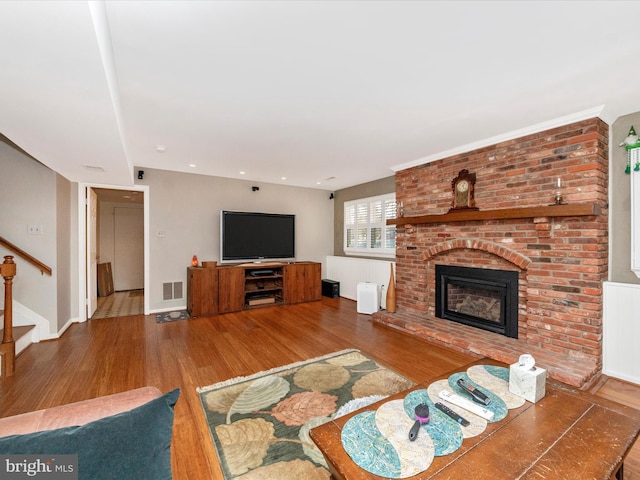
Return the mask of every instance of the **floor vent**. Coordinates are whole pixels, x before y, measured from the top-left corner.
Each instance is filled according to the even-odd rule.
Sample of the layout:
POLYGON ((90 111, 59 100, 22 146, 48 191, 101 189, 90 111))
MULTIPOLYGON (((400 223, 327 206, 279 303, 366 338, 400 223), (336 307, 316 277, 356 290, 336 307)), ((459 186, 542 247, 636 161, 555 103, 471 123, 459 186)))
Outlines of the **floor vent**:
POLYGON ((163 283, 163 301, 166 301, 175 299, 179 299, 183 298, 183 284, 182 280, 177 282, 169 282, 163 283))

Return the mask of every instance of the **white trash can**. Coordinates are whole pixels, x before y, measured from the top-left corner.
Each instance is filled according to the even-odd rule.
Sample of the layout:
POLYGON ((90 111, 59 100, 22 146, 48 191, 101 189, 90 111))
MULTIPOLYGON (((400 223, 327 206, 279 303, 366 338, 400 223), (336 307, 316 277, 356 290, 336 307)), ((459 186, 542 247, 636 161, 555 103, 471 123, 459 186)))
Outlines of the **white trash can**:
POLYGON ((372 314, 379 310, 380 300, 380 285, 374 283, 362 282, 357 284, 357 313, 372 314))

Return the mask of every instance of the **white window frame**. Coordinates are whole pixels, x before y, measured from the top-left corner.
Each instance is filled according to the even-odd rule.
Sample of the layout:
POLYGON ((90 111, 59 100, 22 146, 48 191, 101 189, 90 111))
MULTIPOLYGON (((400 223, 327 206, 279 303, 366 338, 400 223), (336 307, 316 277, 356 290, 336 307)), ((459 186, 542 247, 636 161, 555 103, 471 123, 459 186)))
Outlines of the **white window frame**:
POLYGON ((387 232, 391 230, 396 231, 395 225, 386 225, 386 220, 390 218, 395 218, 396 211, 395 206, 396 198, 395 193, 391 193, 377 196, 352 200, 344 203, 343 244, 344 251, 346 255, 354 255, 376 257, 394 258, 396 253, 395 242, 393 248, 377 247, 371 247, 371 228, 382 228, 382 242, 386 239, 387 232), (349 247, 347 243, 348 235, 348 230, 361 229, 366 229, 366 234, 365 247, 349 247), (366 203, 366 221, 362 220, 359 222, 357 218, 357 210, 355 214, 356 219, 355 223, 349 223, 349 212, 354 208, 358 209, 358 205, 362 206, 366 203), (372 206, 379 202, 382 202, 382 222, 372 222, 370 213, 372 206), (393 216, 385 216, 385 204, 389 202, 393 202, 393 216))

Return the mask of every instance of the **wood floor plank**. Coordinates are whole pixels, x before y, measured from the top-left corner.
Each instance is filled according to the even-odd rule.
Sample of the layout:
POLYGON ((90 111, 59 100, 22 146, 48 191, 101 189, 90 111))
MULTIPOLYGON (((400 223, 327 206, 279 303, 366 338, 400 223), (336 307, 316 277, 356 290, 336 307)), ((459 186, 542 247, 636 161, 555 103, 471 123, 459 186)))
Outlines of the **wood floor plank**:
MULTIPOLYGON (((320 302, 256 309, 244 312, 157 324, 154 315, 107 318, 72 325, 61 339, 33 345, 17 358, 15 377, 0 379, 0 417, 7 416, 118 392, 147 385, 155 385, 164 392, 181 387, 181 396, 176 408, 172 454, 174 479, 222 479, 214 449, 195 388, 353 347, 379 362, 417 382, 449 371, 478 358, 432 344, 389 327, 371 323, 369 315, 357 314, 355 301, 324 298, 320 302)), ((624 479, 640 480, 632 460, 624 479)), ((623 390, 623 398, 612 398, 625 404, 624 397, 640 392, 632 386, 623 390)), ((605 397, 618 391, 608 392, 605 383, 601 390, 605 397)))

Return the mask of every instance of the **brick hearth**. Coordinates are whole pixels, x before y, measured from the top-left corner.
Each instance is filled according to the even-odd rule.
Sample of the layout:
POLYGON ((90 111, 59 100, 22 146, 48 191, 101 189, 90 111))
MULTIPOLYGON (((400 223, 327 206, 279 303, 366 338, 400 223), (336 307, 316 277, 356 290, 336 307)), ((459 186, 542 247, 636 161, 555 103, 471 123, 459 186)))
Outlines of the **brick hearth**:
POLYGON ((555 197, 558 177, 562 180, 561 190, 566 203, 591 203, 601 206, 601 215, 482 220, 441 223, 397 224, 396 268, 397 314, 382 312, 374 315, 374 320, 458 349, 513 364, 521 353, 532 353, 553 378, 583 388, 597 379, 602 367, 602 283, 606 278, 608 262, 607 213, 608 127, 600 119, 590 119, 408 169, 396 172, 396 199, 403 202, 406 217, 444 214, 450 210, 452 197, 451 180, 464 168, 477 175, 475 202, 481 211, 550 205, 555 197), (435 318, 435 264, 516 270, 519 278, 518 340, 435 318))
POLYGON ((526 341, 509 338, 472 327, 434 317, 422 317, 405 313, 399 313, 392 314, 382 311, 373 315, 373 321, 385 324, 433 342, 450 347, 462 352, 495 359, 509 364, 514 363, 522 353, 529 353, 533 355, 538 365, 547 369, 549 376, 565 383, 581 388, 588 388, 598 379, 599 369, 595 362, 584 358, 576 358, 553 352, 543 348, 530 345, 526 341))

